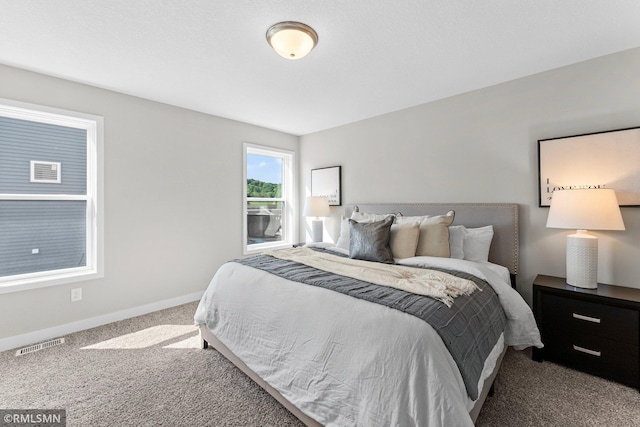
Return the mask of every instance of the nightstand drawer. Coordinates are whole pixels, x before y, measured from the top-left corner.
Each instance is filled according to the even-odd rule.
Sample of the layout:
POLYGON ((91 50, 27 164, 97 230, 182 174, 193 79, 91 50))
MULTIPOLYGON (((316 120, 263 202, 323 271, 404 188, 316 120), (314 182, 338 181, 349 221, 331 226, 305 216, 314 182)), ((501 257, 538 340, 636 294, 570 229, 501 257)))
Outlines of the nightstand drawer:
POLYGON ((638 358, 640 354, 638 346, 625 344, 620 342, 589 335, 580 335, 568 336, 559 331, 547 331, 544 338, 545 347, 544 352, 546 358, 566 364, 576 369, 636 387, 640 386, 638 358))
POLYGON ((557 329, 570 330, 574 334, 593 335, 636 346, 640 345, 639 318, 639 311, 563 297, 546 293, 541 296, 544 313, 543 328, 546 331, 557 329))

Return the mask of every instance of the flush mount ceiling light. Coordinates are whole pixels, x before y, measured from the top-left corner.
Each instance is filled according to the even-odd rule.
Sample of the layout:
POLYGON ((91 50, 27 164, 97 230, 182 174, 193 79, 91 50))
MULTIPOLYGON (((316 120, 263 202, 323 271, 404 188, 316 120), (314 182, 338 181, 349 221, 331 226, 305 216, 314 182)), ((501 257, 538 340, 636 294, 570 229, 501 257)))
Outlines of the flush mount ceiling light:
POLYGON ((302 23, 290 21, 286 21, 275 24, 268 29, 266 35, 267 40, 274 50, 282 57, 293 60, 302 58, 308 54, 316 45, 318 41, 317 33, 313 29, 307 25, 302 23))

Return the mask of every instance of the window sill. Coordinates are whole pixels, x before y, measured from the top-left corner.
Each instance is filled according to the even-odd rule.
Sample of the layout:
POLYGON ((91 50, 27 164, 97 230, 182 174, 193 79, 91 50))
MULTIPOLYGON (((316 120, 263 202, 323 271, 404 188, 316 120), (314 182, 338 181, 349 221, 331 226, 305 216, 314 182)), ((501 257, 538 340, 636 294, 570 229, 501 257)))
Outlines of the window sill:
POLYGON ((77 268, 62 270, 54 272, 36 273, 14 276, 5 280, 0 279, 0 294, 10 293, 36 289, 52 286, 62 285, 82 281, 97 279, 104 277, 103 273, 93 268, 86 267, 82 268, 77 268))

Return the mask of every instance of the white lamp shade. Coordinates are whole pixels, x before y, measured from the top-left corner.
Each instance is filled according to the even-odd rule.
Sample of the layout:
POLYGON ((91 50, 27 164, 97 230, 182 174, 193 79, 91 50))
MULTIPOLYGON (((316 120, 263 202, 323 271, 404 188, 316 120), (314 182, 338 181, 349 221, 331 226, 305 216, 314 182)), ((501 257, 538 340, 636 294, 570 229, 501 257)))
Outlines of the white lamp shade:
POLYGON ((325 217, 330 216, 330 210, 329 203, 327 198, 322 196, 311 196, 306 198, 305 204, 303 212, 303 216, 308 217, 325 217))
POLYGON ((553 192, 551 204, 546 226, 550 228, 556 228, 590 230, 625 230, 625 228, 614 189, 575 189, 573 190, 557 190, 553 192))
POLYGON ((293 60, 302 58, 308 54, 315 46, 318 40, 317 33, 310 27, 302 23, 290 21, 286 21, 273 25, 267 32, 267 40, 274 50, 282 57, 293 60))

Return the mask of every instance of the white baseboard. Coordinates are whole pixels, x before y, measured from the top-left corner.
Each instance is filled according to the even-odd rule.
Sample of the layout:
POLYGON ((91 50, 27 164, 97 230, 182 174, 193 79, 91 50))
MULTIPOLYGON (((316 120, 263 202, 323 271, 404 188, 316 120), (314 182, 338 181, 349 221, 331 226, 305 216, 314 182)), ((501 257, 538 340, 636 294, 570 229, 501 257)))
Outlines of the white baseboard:
POLYGON ((114 322, 142 315, 156 311, 180 305, 199 300, 203 296, 203 291, 152 303, 90 318, 57 326, 28 333, 6 338, 0 339, 0 352, 14 349, 25 346, 60 337, 64 335, 92 328, 114 322))

